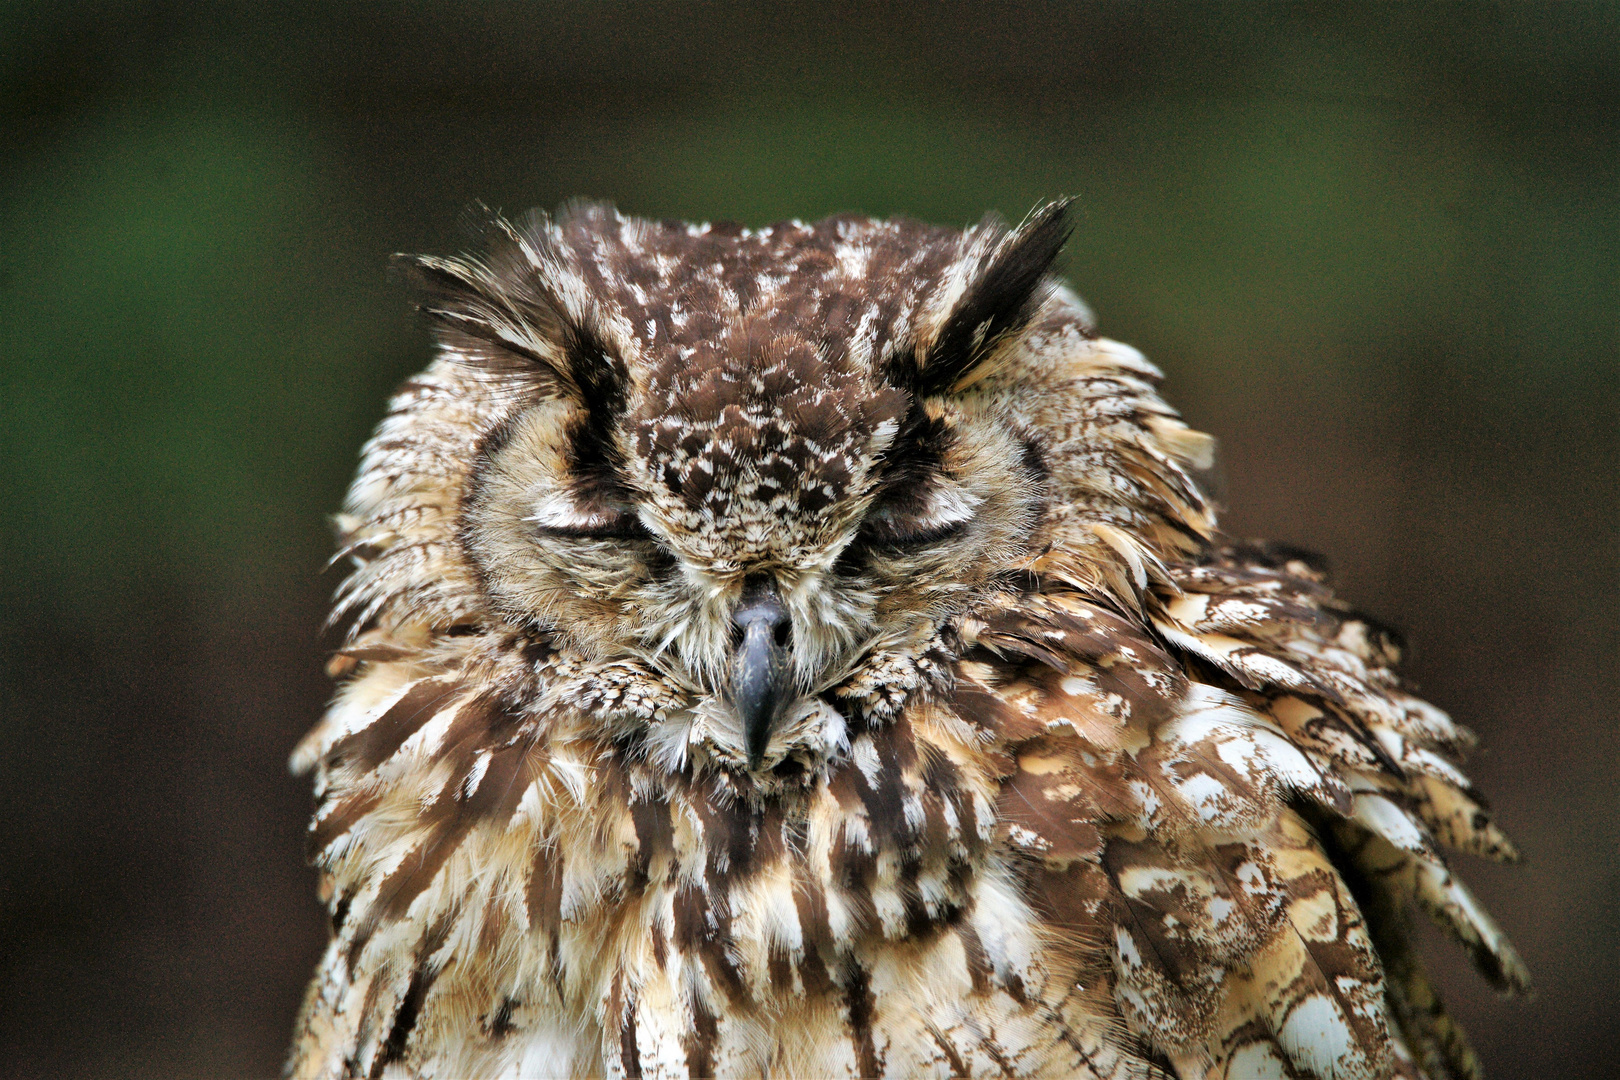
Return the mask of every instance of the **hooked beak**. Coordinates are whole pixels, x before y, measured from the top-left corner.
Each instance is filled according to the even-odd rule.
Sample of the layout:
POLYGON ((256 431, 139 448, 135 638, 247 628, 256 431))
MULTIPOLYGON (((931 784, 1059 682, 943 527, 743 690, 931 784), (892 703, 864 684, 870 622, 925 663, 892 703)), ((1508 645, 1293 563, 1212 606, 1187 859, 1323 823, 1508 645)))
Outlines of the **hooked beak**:
POLYGON ((773 582, 766 578, 754 578, 745 583, 742 599, 731 620, 742 633, 731 660, 730 699, 742 723, 750 770, 757 769, 761 764, 773 727, 790 699, 792 678, 787 647, 791 630, 788 613, 773 582))

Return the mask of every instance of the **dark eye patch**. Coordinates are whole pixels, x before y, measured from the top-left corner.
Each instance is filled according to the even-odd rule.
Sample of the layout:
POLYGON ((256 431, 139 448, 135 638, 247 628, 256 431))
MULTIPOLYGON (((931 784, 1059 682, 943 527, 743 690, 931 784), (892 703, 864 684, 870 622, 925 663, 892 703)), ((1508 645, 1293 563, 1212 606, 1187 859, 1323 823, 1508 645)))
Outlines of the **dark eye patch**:
POLYGON ((914 399, 904 417, 893 441, 882 456, 879 466, 883 479, 878 501, 903 500, 912 492, 920 493, 929 482, 942 471, 945 454, 956 437, 942 416, 930 416, 919 399, 914 399))
POLYGON ((863 523, 859 538, 870 546, 915 547, 937 542, 959 533, 972 518, 973 501, 944 472, 944 458, 956 435, 942 415, 930 416, 920 400, 914 399, 881 463, 882 483, 863 523))

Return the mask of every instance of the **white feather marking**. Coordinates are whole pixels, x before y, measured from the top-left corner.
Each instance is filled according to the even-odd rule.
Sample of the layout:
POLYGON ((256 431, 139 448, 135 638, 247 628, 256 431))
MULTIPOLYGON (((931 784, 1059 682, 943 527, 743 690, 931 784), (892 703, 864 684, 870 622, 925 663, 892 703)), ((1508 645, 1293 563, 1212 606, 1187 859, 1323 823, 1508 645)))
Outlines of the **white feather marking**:
POLYGON ((1434 848, 1431 840, 1412 817, 1390 800, 1381 795, 1358 792, 1354 797, 1354 819, 1360 824, 1397 847, 1426 859, 1434 858, 1434 848))
POLYGON ((1357 1055, 1354 1037, 1348 1022, 1332 999, 1324 994, 1318 993, 1305 998, 1292 1008, 1277 1033, 1278 1042, 1297 1063, 1324 1080, 1348 1075, 1354 1068, 1357 1055))
POLYGON ((1014 887, 989 871, 980 881, 970 920, 997 975, 1003 979, 1015 974, 1028 983, 1032 982, 1034 949, 1028 930, 1038 923, 1014 887))
POLYGON ((1139 969, 1142 965, 1142 958, 1134 937, 1124 927, 1115 927, 1115 950, 1119 960, 1123 966, 1131 970, 1139 969))
POLYGON ((461 793, 462 800, 469 799, 475 794, 488 770, 492 754, 486 749, 478 754, 464 782, 461 793))
POLYGON ((572 1076, 574 1061, 582 1049, 582 1038, 557 1021, 547 1022, 543 1017, 538 1024, 523 1033, 524 1042, 519 1073, 522 1080, 550 1080, 572 1076))
POLYGON ((440 709, 431 719, 402 743, 395 756, 410 756, 431 759, 438 751, 443 738, 456 716, 458 709, 440 709))
POLYGON ((891 419, 883 419, 874 428, 868 444, 868 450, 874 454, 879 454, 888 449, 898 432, 898 421, 891 419))
POLYGON ((875 787, 882 769, 881 763, 873 741, 870 737, 864 735, 853 741, 851 748, 851 759, 860 771, 868 784, 875 787))
POLYGON ((800 955, 803 949, 803 934, 793 893, 793 882, 783 863, 783 871, 774 879, 764 884, 762 900, 764 907, 765 937, 767 942, 794 956, 800 955))
POLYGON ((611 515, 585 510, 572 498, 563 493, 549 493, 541 498, 534 506, 534 512, 522 520, 534 523, 544 528, 572 531, 586 531, 608 527, 616 519, 611 515))
POLYGON ((1174 779, 1175 770, 1166 768, 1165 773, 1170 776, 1178 792, 1190 804, 1207 825, 1229 814, 1229 805, 1234 795, 1218 778, 1206 772, 1194 773, 1182 779, 1174 779))
POLYGON ((1268 1043, 1249 1043, 1232 1054, 1226 1066, 1226 1076, 1233 1080, 1288 1080, 1292 1075, 1285 1064, 1277 1055, 1273 1046, 1268 1043))
POLYGON ((593 778, 594 770, 588 765, 578 760, 566 752, 560 751, 553 754, 548 764, 550 772, 560 780, 565 788, 576 802, 583 803, 587 788, 593 778))

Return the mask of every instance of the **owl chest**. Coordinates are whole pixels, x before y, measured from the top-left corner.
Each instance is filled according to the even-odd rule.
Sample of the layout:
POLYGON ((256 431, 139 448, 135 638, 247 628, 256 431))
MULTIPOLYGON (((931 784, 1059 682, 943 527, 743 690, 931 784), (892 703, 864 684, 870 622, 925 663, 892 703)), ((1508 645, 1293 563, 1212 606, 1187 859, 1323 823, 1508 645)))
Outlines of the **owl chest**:
POLYGON ((326 844, 342 921, 309 1015, 312 1044, 353 1047, 354 1061, 409 1063, 411 1075, 590 1076, 869 1076, 1042 1074, 1053 1040, 1039 1036, 1044 1017, 1072 990, 1073 979, 1050 970, 1042 929, 997 838, 996 783, 965 749, 915 733, 905 719, 852 738, 849 754, 813 782, 768 796, 739 790, 735 776, 659 775, 597 743, 504 743, 462 768, 446 768, 447 755, 406 757, 394 787, 334 791, 325 829, 356 820, 349 833, 326 844))
POLYGON ((703 993, 760 1003, 822 993, 839 984, 861 950, 877 943, 911 943, 934 936, 963 917, 990 855, 972 827, 972 809, 946 805, 936 793, 892 793, 870 805, 834 783, 782 800, 726 803, 709 791, 670 791, 602 801, 581 809, 578 821, 560 823, 550 860, 537 868, 530 889, 532 920, 557 928, 560 964, 593 972, 581 985, 622 973, 633 983, 673 970, 703 993), (562 941, 570 930, 590 930, 571 957, 562 941))
MULTIPOLYGON (((949 1033, 968 1032, 984 1009, 1010 1018, 1027 1010, 1026 991, 1041 983, 1034 919, 978 832, 970 800, 957 808, 935 791, 931 799, 868 790, 871 806, 851 784, 841 800, 837 780, 793 801, 729 804, 676 791, 600 801, 560 828, 531 911, 530 939, 541 942, 548 989, 554 1015, 577 1017, 590 1034, 579 1047, 608 1075, 955 1075, 949 1033)), ((544 1010, 530 1010, 527 1044, 558 1050, 559 1029, 544 1010)))

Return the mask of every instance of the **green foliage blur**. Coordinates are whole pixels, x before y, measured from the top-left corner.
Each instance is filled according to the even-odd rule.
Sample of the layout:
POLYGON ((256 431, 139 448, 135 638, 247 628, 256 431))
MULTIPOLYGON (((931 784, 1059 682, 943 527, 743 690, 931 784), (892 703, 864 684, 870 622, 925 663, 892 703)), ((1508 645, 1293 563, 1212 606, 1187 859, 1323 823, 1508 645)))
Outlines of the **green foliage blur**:
POLYGON ((1328 549, 1352 598, 1411 630, 1423 687, 1483 733, 1491 750, 1475 769, 1532 857, 1526 869, 1463 868, 1524 947, 1543 989, 1534 1006, 1497 1004, 1448 959, 1436 960, 1495 1077, 1599 1074, 1613 1059, 1597 1050, 1616 994, 1620 829, 1610 804, 1616 776, 1617 403, 1620 395, 1620 9, 1615 4, 665 4, 587 3, 264 5, 9 3, 0 8, 0 490, 2 499, 0 794, 12 832, 0 890, 0 1040, 17 1048, 0 1075, 271 1075, 322 932, 298 848, 307 795, 283 773, 286 750, 320 710, 326 526, 389 389, 428 359, 428 341, 386 265, 391 251, 460 251, 459 216, 475 200, 513 212, 588 195, 644 216, 765 222, 854 210, 965 225, 991 210, 1012 220, 1058 193, 1079 200, 1064 270, 1112 336, 1134 343, 1167 370, 1167 396, 1224 443, 1229 527, 1328 549))

